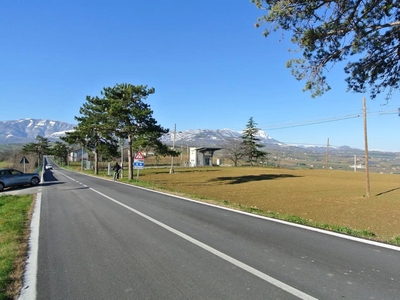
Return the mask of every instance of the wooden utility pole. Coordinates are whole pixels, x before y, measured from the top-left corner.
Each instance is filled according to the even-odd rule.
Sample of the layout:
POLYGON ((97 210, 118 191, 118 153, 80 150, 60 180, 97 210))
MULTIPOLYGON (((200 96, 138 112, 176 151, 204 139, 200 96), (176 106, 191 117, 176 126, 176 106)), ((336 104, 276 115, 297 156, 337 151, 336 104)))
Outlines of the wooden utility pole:
POLYGON ((325 168, 328 169, 328 162, 329 148, 329 137, 327 140, 326 155, 326 164, 325 168))
POLYGON ((368 147, 367 132, 367 128, 366 109, 366 100, 367 99, 363 98, 363 102, 364 120, 364 134, 365 154, 365 160, 366 180, 366 197, 370 197, 370 188, 369 171, 368 152, 368 147))

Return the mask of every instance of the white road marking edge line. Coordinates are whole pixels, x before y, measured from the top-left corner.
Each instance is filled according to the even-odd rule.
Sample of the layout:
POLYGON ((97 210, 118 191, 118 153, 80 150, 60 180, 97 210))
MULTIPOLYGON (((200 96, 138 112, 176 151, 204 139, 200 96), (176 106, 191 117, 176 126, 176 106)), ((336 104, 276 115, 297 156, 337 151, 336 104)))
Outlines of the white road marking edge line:
MULTIPOLYGON (((327 235, 338 237, 344 239, 350 240, 361 243, 372 245, 378 247, 389 249, 397 251, 400 251, 400 247, 395 245, 388 244, 376 241, 361 238, 336 232, 313 227, 290 222, 273 218, 250 213, 226 207, 195 200, 186 197, 169 194, 165 192, 150 189, 122 182, 116 182, 114 183, 122 184, 127 186, 144 190, 173 197, 187 201, 192 202, 203 205, 214 207, 220 209, 226 210, 237 213, 278 223, 284 224, 290 226, 299 228, 320 233, 327 235)), ((110 181, 109 179, 91 175, 82 173, 83 175, 92 177, 108 181, 110 181)), ((67 177, 75 181, 75 180, 69 177, 62 172, 58 171, 67 177)))
MULTIPOLYGON (((145 190, 156 193, 166 195, 172 197, 199 204, 214 207, 220 209, 226 210, 237 213, 278 223, 284 224, 290 226, 299 228, 320 233, 327 235, 338 237, 344 239, 350 240, 361 243, 372 245, 378 247, 389 249, 397 251, 400 251, 400 247, 395 245, 388 244, 376 241, 361 238, 340 233, 313 227, 290 222, 273 218, 250 213, 226 207, 208 203, 191 199, 186 197, 169 194, 165 192, 150 189, 122 182, 114 182, 116 183, 125 185, 134 188, 145 190)), ((82 173, 83 175, 92 177, 108 181, 110 181, 109 179, 91 175, 82 173)), ((59 171, 58 171, 67 177, 75 181, 67 175, 59 171)))
POLYGON ((18 299, 21 300, 35 300, 37 291, 37 279, 38 259, 39 237, 40 216, 41 204, 41 195, 42 197, 41 187, 40 187, 37 194, 35 206, 32 218, 30 227, 31 231, 29 241, 29 246, 28 257, 26 261, 26 264, 23 281, 23 286, 22 286, 20 295, 18 299))
POLYGON ((252 274, 273 285, 301 299, 306 299, 308 300, 317 299, 272 277, 266 274, 261 272, 256 269, 237 260, 197 240, 157 220, 132 208, 127 205, 122 203, 117 200, 102 193, 92 188, 88 188, 91 190, 121 206, 135 213, 169 231, 192 243, 217 256, 252 274))

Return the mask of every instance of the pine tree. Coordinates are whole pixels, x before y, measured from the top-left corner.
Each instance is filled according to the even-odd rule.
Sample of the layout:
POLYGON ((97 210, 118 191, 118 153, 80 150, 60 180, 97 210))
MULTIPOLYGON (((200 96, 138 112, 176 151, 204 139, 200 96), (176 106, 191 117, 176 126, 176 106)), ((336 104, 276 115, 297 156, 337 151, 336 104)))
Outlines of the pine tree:
POLYGON ((115 135, 120 138, 127 139, 128 147, 128 179, 133 179, 133 152, 135 147, 137 149, 141 147, 153 146, 156 152, 165 156, 170 153, 167 146, 162 144, 159 140, 163 134, 169 133, 169 130, 160 126, 153 117, 153 111, 149 104, 145 103, 146 98, 155 93, 155 89, 146 87, 148 85, 134 85, 125 83, 123 84, 118 84, 113 87, 108 87, 103 89, 102 94, 109 104, 108 113, 108 121, 115 130, 115 135))
POLYGON ((260 150, 265 146, 260 143, 259 144, 260 140, 257 136, 260 129, 256 127, 257 123, 254 122, 253 117, 250 118, 242 135, 242 143, 244 151, 244 158, 245 156, 252 167, 258 160, 263 158, 267 156, 267 152, 260 150))
POLYGON ((115 135, 115 129, 110 122, 108 110, 109 110, 110 105, 107 99, 96 97, 86 96, 86 101, 79 110, 80 116, 75 116, 75 118, 78 122, 78 126, 74 127, 74 131, 68 132, 61 139, 71 145, 74 144, 80 144, 80 145, 94 154, 94 174, 98 175, 98 166, 100 150, 116 155, 118 152, 118 141, 115 135))
POLYGON ((32 142, 27 144, 23 146, 22 151, 24 153, 33 153, 37 155, 37 164, 38 166, 42 163, 43 155, 48 154, 50 154, 51 150, 50 149, 50 141, 46 138, 39 135, 37 135, 36 138, 36 143, 32 142))

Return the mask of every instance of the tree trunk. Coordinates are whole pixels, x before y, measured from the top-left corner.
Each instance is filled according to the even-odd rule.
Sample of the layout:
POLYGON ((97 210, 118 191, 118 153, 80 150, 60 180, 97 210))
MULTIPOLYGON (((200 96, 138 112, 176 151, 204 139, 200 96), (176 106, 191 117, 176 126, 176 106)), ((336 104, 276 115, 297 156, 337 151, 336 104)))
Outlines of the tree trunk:
POLYGON ((128 179, 131 180, 133 179, 133 172, 132 168, 133 164, 132 145, 132 136, 130 133, 128 136, 128 179))
POLYGON ((97 175, 98 175, 98 150, 96 149, 92 152, 94 152, 94 174, 97 175))

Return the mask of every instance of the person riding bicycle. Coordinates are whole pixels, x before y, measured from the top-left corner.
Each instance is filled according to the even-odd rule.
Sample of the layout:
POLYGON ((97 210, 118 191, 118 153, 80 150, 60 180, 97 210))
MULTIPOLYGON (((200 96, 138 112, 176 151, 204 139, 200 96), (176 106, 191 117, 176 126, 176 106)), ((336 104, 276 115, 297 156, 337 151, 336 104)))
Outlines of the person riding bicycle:
POLYGON ((117 181, 119 177, 119 174, 121 170, 121 166, 120 166, 117 161, 113 168, 114 174, 114 181, 117 181))

